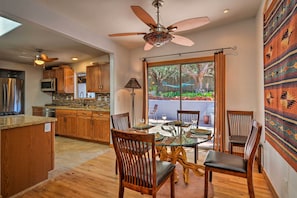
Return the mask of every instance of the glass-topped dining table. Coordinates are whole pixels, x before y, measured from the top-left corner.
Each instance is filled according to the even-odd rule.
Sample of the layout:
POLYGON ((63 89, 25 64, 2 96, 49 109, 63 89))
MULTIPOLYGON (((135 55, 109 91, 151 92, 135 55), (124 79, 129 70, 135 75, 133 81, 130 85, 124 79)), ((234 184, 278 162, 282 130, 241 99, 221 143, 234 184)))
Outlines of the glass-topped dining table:
MULTIPOLYGON (((189 182, 189 170, 192 170, 195 175, 200 176, 204 176, 204 167, 202 164, 198 164, 190 162, 187 157, 186 151, 184 147, 194 146, 205 142, 211 139, 212 131, 207 129, 193 128, 191 124, 178 123, 172 122, 162 124, 158 124, 154 126, 148 126, 139 127, 135 126, 133 130, 149 133, 154 133, 156 141, 156 147, 160 160, 169 161, 174 164, 178 163, 182 165, 183 169, 183 178, 185 183, 188 184, 189 182)), ((175 177, 175 182, 179 181, 178 180, 178 176, 176 172, 175 177)))

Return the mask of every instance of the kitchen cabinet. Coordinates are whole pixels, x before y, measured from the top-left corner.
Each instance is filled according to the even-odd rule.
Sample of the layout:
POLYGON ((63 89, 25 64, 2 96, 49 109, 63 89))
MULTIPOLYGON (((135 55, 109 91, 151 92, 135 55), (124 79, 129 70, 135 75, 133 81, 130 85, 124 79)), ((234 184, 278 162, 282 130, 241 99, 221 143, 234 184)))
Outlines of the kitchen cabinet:
POLYGON ((44 114, 43 115, 44 107, 32 107, 32 115, 35 116, 43 116, 44 114))
POLYGON ((43 79, 56 78, 56 74, 55 70, 43 70, 43 79))
POLYGON ((110 91, 110 68, 109 64, 104 64, 100 65, 88 66, 86 68, 86 86, 87 92, 104 93, 109 93, 110 91))
POLYGON ((77 136, 79 138, 88 139, 92 139, 93 135, 92 115, 92 111, 88 111, 78 110, 76 114, 77 116, 77 136))
POLYGON ((108 143, 110 142, 110 114, 107 112, 93 112, 93 132, 94 134, 93 139, 97 141, 108 143))
POLYGON ((77 127, 76 110, 74 110, 56 109, 57 127, 57 129, 56 134, 61 135, 63 135, 71 137, 76 137, 77 135, 77 127))
POLYGON ((73 69, 68 66, 62 66, 64 67, 55 70, 55 74, 57 79, 57 93, 74 93, 74 73, 73 69))
POLYGON ((77 138, 94 141, 104 143, 110 143, 110 113, 101 111, 79 110, 57 109, 56 108, 57 127, 56 134, 64 136, 77 138))
MULTIPOLYGON (((0 155, 1 156, 0 160, 1 174, 0 197, 11 197, 16 194, 45 180, 48 179, 48 172, 54 169, 54 134, 55 122, 43 121, 50 124, 50 128, 46 133, 44 132, 45 124, 43 123, 37 125, 34 121, 25 126, 21 124, 25 123, 17 123, 15 127, 16 128, 0 129, 1 136, 0 140, 1 144, 0 155)), ((14 120, 24 120, 15 118, 14 120)), ((26 120, 33 120, 31 118, 26 120)))

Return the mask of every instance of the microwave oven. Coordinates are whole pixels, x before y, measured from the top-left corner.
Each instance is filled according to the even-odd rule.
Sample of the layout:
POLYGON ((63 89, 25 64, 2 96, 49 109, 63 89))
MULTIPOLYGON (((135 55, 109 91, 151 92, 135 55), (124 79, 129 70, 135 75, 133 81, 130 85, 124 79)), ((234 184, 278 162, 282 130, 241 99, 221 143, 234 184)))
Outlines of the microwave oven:
POLYGON ((45 92, 55 92, 56 90, 56 78, 53 78, 49 79, 42 79, 41 82, 41 90, 45 92))

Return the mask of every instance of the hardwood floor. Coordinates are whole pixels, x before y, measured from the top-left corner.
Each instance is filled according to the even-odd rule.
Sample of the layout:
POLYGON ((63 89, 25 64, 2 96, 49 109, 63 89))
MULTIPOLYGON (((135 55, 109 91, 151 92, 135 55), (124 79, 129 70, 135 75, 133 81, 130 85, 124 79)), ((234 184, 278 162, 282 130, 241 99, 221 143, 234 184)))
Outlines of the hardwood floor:
MULTIPOLYGON (((67 156, 66 147, 72 148, 69 152, 77 152, 79 156, 82 156, 85 151, 88 157, 79 157, 79 160, 73 155, 67 158, 68 162, 64 164, 63 160, 58 160, 61 164, 56 167, 63 167, 61 172, 57 171, 57 173, 46 181, 15 196, 15 197, 30 198, 40 197, 49 198, 64 197, 79 198, 83 197, 98 198, 116 198, 118 195, 118 177, 114 172, 115 155, 112 149, 105 145, 102 147, 99 146, 95 152, 91 151, 91 156, 87 151, 89 146, 83 146, 84 142, 80 143, 83 152, 73 148, 74 141, 70 140, 68 145, 66 140, 63 145, 57 145, 56 150, 61 151, 67 156), (98 158, 90 160, 89 161, 89 156, 94 158, 101 153, 104 153, 98 158), (68 165, 72 167, 65 168, 68 165), (84 160, 89 162, 83 163, 84 160)), ((249 197, 247 188, 246 179, 233 176, 230 176, 218 173, 213 173, 213 181, 214 197, 221 198, 228 198, 249 197)), ((254 176, 255 194, 257 198, 270 198, 272 195, 264 179, 263 174, 259 174, 256 165, 254 171, 254 176)), ((125 197, 132 197, 138 198, 151 196, 142 195, 131 190, 125 189, 125 197)), ((199 152, 199 160, 203 161, 206 152, 200 149, 199 152)), ((187 150, 189 153, 189 157, 194 155, 191 150, 187 150)), ((188 198, 192 196, 197 197, 196 195, 184 195, 188 198)), ((96 147, 96 145, 92 145, 91 148, 96 147)))

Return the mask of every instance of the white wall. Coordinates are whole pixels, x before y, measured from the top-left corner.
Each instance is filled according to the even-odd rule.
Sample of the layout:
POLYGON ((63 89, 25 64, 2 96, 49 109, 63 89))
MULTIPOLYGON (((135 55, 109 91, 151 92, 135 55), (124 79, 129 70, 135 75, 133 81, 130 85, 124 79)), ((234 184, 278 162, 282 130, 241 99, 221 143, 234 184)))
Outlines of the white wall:
POLYGON ((51 94, 42 92, 40 88, 40 81, 42 78, 42 69, 34 67, 33 65, 27 65, 9 62, 0 60, 0 68, 2 69, 13 70, 24 71, 25 73, 25 106, 24 110, 26 115, 32 115, 32 106, 41 106, 47 103, 51 103, 51 94))
MULTIPOLYGON (((297 191, 296 185, 297 181, 297 173, 279 154, 269 143, 265 141, 265 135, 262 135, 261 141, 264 147, 264 158, 262 162, 264 167, 264 170, 268 176, 277 193, 279 197, 283 198, 291 198, 296 197, 297 191)), ((264 69, 263 50, 263 14, 264 2, 263 0, 261 7, 258 12, 256 21, 257 33, 257 40, 256 44, 257 48, 257 65, 259 66, 257 70, 258 78, 257 84, 258 90, 258 103, 257 101, 259 112, 259 119, 263 124, 263 128, 264 126, 264 72, 263 67, 264 69)), ((265 130, 262 131, 265 133, 265 130)))

